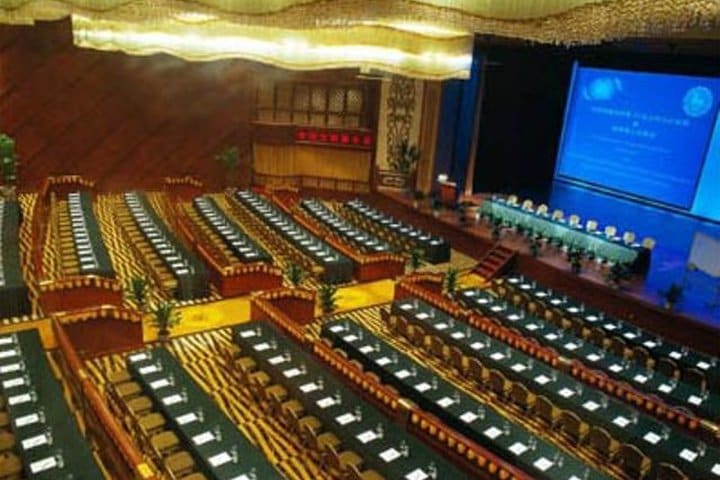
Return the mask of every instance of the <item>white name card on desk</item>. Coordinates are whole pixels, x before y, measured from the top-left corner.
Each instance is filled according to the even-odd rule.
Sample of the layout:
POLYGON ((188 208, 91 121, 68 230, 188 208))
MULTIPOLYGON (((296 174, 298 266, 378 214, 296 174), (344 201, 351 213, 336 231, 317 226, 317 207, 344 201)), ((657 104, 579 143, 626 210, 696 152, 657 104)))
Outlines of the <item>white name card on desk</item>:
POLYGON ((430 478, 424 471, 418 468, 417 468, 405 476, 405 480, 426 480, 430 478))
POLYGON ((364 354, 367 354, 373 351, 374 351, 374 347, 370 345, 366 345, 360 348, 359 347, 359 351, 364 354))
POLYGON ((138 371, 141 375, 145 375, 158 372, 160 370, 157 365, 148 365, 150 366, 143 367, 138 370, 138 371))
POLYGON ((496 361, 498 361, 502 360, 505 356, 503 353, 499 352, 496 352, 492 354, 491 353, 490 358, 496 361))
POLYGON ((6 402, 10 405, 18 405, 29 402, 33 399, 29 393, 23 393, 25 394, 21 394, 9 397, 6 402))
POLYGON ((411 374, 408 370, 404 369, 398 371, 394 374, 397 378, 402 379, 409 377, 411 374))
POLYGON ((382 357, 378 359, 376 361, 377 365, 384 366, 388 364, 391 363, 391 360, 387 357, 382 357))
POLYGON ((415 388, 418 392, 422 393, 426 391, 431 389, 431 385, 426 382, 423 382, 415 386, 415 388))
POLYGON ((586 359, 592 362, 596 362, 601 359, 600 355, 599 355, 595 353, 591 353, 586 356, 586 359))
POLYGON ((577 343, 569 342, 564 345, 565 349, 569 351, 573 351, 580 347, 579 346, 577 343))
POLYGON ((129 356, 128 359, 129 361, 134 363, 140 361, 149 359, 149 357, 146 352, 145 354, 144 352, 142 353, 134 354, 129 356))
POLYGON ((318 389, 318 385, 313 382, 311 382, 300 386, 299 389, 304 393, 310 393, 318 389))
POLYGON ((426 313, 422 312, 416 315, 416 319, 417 318, 421 320, 427 319, 430 316, 426 313))
POLYGON ((233 460, 231 456, 227 451, 225 451, 208 458, 209 463, 214 467, 217 467, 233 460))
POLYGON ((658 388, 659 391, 663 393, 668 393, 672 392, 673 388, 671 385, 667 384, 661 384, 658 388))
POLYGON ((708 370, 711 366, 711 364, 707 362, 703 361, 700 361, 695 365, 699 368, 703 370, 708 370))
POLYGON ((457 340, 462 339, 465 337, 465 334, 462 332, 457 331, 457 332, 452 333, 451 336, 452 338, 457 340))
POLYGON ((367 430, 355 436, 361 443, 366 444, 378 438, 378 436, 375 431, 371 430, 367 430))
POLYGON ((357 336, 353 334, 350 334, 343 337, 344 342, 345 341, 351 343, 357 340, 358 338, 357 336))
POLYGON ((663 438, 654 432, 650 431, 645 434, 643 438, 646 441, 654 445, 656 444, 663 438))
POLYGON ((0 351, 0 359, 2 359, 12 357, 18 355, 18 353, 17 349, 10 349, 8 350, 0 351))
POLYGON ((689 462, 693 462, 698 456, 698 453, 694 451, 688 449, 684 449, 680 452, 679 457, 689 462))
POLYGON ((16 371, 20 371, 21 369, 21 364, 19 363, 15 363, 13 364, 6 365, 4 366, 0 366, 0 374, 10 373, 16 371))
POLYGON ((215 438, 212 432, 208 431, 207 431, 192 437, 192 439, 193 443, 198 446, 202 445, 215 439, 215 438))
POLYGON ((56 458, 54 456, 50 456, 40 460, 35 461, 30 464, 30 469, 31 473, 35 474, 57 467, 58 465, 56 458))
POLYGON ((477 414, 471 411, 468 411, 464 413, 459 417, 463 422, 468 424, 473 422, 478 418, 479 418, 477 414))
POLYGON ((297 368, 290 368, 292 369, 285 370, 283 373, 286 378, 292 378, 301 374, 303 374, 301 370, 297 368))
POLYGON ((4 389, 6 389, 24 385, 26 380, 22 377, 18 377, 11 379, 7 380, 2 383, 4 389))
POLYGON ((148 385, 154 390, 156 390, 170 385, 171 383, 168 378, 164 378, 152 382, 148 385))
POLYGON ((264 343, 257 344, 253 347, 255 351, 261 352, 266 350, 270 348, 270 345, 266 342, 262 342, 264 343))
POLYGON ((693 405, 698 406, 703 402, 703 399, 700 397, 696 395, 690 395, 688 398, 687 402, 693 405))
POLYGON ((670 357, 676 360, 678 360, 682 358, 682 353, 677 351, 673 351, 669 353, 669 355, 670 357))
POLYGON ((14 423, 17 429, 18 428, 34 424, 40 422, 40 415, 36 413, 32 413, 16 418, 14 423))
POLYGON ((509 451, 513 453, 518 456, 521 455, 528 450, 528 446, 520 442, 515 443, 509 447, 509 451))
POLYGON ((528 367, 524 364, 520 363, 516 363, 510 368, 514 371, 519 373, 525 371, 527 368, 528 367))
POLYGON ((614 364, 609 367, 609 370, 615 373, 619 373, 619 372, 623 371, 624 367, 622 365, 616 364, 614 364))
POLYGON ((437 323, 434 327, 436 330, 440 330, 441 331, 447 328, 448 326, 446 323, 442 322, 441 323, 437 323))
POLYGON ((720 463, 717 463, 717 465, 716 463, 710 472, 717 476, 720 477, 720 463))
POLYGON ((0 337, 0 345, 5 345, 14 343, 13 342, 13 337, 9 336, 3 336, 5 337, 0 337))
POLYGON ((23 450, 29 450, 36 447, 47 444, 49 440, 45 434, 35 435, 37 436, 30 437, 22 441, 21 445, 22 445, 23 450))
POLYGON ((623 428, 630 424, 630 420, 622 416, 617 416, 613 421, 614 424, 622 428, 623 428))
POLYGON ((550 380, 550 378, 546 376, 541 374, 541 375, 536 376, 534 379, 535 382, 541 385, 543 385, 547 384, 550 380))
POLYGON ((341 325, 335 325, 329 328, 329 329, 331 332, 336 333, 343 331, 345 328, 341 325))
POLYGON ((483 432, 485 436, 486 436, 491 439, 494 439, 498 437, 502 434, 502 430, 494 426, 491 426, 483 432))
POLYGON ((483 348, 484 348, 484 344, 480 342, 475 342, 469 346, 474 350, 479 350, 483 348))
POLYGON ((268 359, 268 363, 272 365, 277 365, 282 363, 286 361, 286 358, 282 355, 278 355, 268 359))
POLYGON ((449 397, 443 397, 443 398, 437 401, 437 404, 443 408, 446 408, 455 403, 453 399, 449 397))
POLYGON ((176 419, 175 419, 179 425, 184 425, 198 420, 198 419, 197 415, 193 412, 176 417, 176 419))
POLYGON ((387 464, 388 463, 400 457, 401 456, 400 452, 395 449, 391 447, 391 448, 388 449, 384 451, 379 454, 380 458, 384 460, 387 464))
POLYGON ((600 406, 599 404, 591 400, 589 400, 583 404, 583 408, 587 410, 592 412, 598 409, 600 406))
POLYGON ((174 395, 169 396, 162 399, 162 403, 167 406, 173 405, 178 403, 182 401, 182 396, 178 394, 174 394, 174 395))
POLYGON ((568 388, 562 388, 558 393, 559 393, 559 395, 565 398, 569 398, 573 396, 575 393, 574 391, 568 388))
POLYGON ((647 376, 640 374, 638 374, 633 378, 635 382, 642 384, 646 383, 648 379, 647 376))
POLYGON ((255 336, 256 334, 254 330, 245 330, 240 332, 240 337, 243 338, 249 338, 255 336))
POLYGON ((317 401, 316 403, 321 409, 325 409, 332 406, 336 404, 336 403, 333 397, 326 397, 317 401))
POLYGON ((533 465, 539 470, 541 471, 545 471, 552 467, 554 464, 552 461, 544 457, 542 457, 535 461, 533 465))
POLYGON ((352 413, 347 413, 340 415, 335 418, 336 422, 341 425, 346 425, 353 422, 357 420, 357 417, 352 413))

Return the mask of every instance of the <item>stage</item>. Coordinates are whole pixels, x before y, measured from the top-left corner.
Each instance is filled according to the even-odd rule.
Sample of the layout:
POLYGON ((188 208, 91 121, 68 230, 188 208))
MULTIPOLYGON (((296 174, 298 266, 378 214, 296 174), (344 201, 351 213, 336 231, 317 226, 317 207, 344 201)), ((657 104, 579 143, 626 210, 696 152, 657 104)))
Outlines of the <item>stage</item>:
MULTIPOLYGON (((684 294, 674 311, 678 318, 691 320, 720 333, 720 307, 708 305, 716 298, 717 281, 701 272, 690 272, 686 275, 685 266, 695 230, 715 237, 720 236, 720 225, 706 222, 650 206, 571 186, 555 183, 548 199, 532 199, 536 202, 549 201, 550 208, 562 208, 566 215, 577 213, 583 221, 592 218, 599 221, 600 225, 611 224, 618 227, 618 233, 627 229, 635 231, 639 240, 646 236, 652 236, 657 241, 648 273, 644 277, 636 276, 624 285, 621 291, 623 295, 652 308, 662 310, 664 302, 660 292, 673 283, 685 284, 684 294)), ((491 227, 484 221, 471 220, 462 227, 454 210, 444 208, 438 212, 437 221, 481 239, 485 242, 491 242, 491 227)), ((570 273, 570 267, 563 252, 553 247, 543 247, 537 260, 560 271, 570 273)), ((580 278, 605 287, 605 271, 594 262, 584 262, 580 278)), ((504 232, 501 238, 503 245, 516 250, 522 254, 531 255, 527 239, 509 232, 504 232)), ((412 209, 413 200, 407 194, 392 192, 381 193, 412 209)), ((424 216, 434 215, 428 204, 424 202, 416 211, 424 216)), ((478 205, 489 195, 476 193, 470 200, 478 205)))

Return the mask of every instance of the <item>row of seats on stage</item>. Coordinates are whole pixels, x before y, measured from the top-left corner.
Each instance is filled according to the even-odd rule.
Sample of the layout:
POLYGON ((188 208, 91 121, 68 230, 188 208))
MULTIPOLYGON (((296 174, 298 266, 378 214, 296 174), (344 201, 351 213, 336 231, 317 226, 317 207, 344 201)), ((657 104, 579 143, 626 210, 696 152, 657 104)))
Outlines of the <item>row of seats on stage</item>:
POLYGON ((515 274, 509 274, 500 281, 493 283, 491 287, 499 296, 524 309, 529 313, 537 315, 559 327, 597 345, 621 358, 633 360, 644 366, 658 371, 671 378, 679 379, 706 391, 720 392, 720 360, 710 355, 695 351, 662 338, 653 333, 613 317, 564 295, 553 295, 546 293, 550 290, 534 280, 515 274), (593 319, 592 324, 587 318, 593 319))
MULTIPOLYGON (((506 201, 509 205, 518 206, 523 210, 535 213, 542 216, 548 216, 555 221, 566 222, 571 226, 578 227, 582 227, 581 218, 578 214, 572 214, 566 217, 564 211, 560 209, 554 209, 551 215, 549 212, 549 208, 547 204, 540 204, 536 207, 531 199, 527 199, 519 203, 518 196, 514 195, 509 195, 506 201)), ((612 225, 605 225, 601 231, 607 238, 615 240, 622 240, 623 243, 630 246, 640 246, 652 250, 655 246, 656 240, 651 237, 644 237, 641 242, 636 242, 636 233, 632 231, 627 231, 623 232, 622 236, 618 236, 618 230, 616 226, 612 225)), ((584 228, 587 232, 593 233, 598 231, 599 224, 597 220, 593 219, 589 219, 585 221, 584 228)))

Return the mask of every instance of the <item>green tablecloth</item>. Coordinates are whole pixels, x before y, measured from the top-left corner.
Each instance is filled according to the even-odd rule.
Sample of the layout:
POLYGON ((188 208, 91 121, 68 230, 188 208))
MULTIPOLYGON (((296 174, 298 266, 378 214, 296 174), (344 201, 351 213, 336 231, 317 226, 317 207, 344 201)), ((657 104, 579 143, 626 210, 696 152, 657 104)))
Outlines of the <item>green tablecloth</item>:
POLYGON ((270 480, 283 478, 268 461, 264 455, 243 435, 229 418, 225 416, 211 399, 194 381, 171 354, 162 348, 156 348, 126 357, 126 363, 133 378, 140 383, 145 394, 152 398, 155 406, 164 416, 204 474, 211 478, 219 480, 249 480, 253 478, 270 480))
POLYGON ((254 241, 248 236, 238 224, 228 218, 218 206, 215 200, 210 197, 198 197, 193 200, 194 208, 205 222, 222 240, 238 259, 245 263, 262 262, 272 262, 272 257, 254 241))
POLYGON ((2 273, 0 277, 0 318, 31 314, 31 305, 28 299, 28 288, 23 279, 21 268, 21 263, 19 247, 20 207, 17 202, 2 201, 2 213, 0 217, 0 262, 2 273))
POLYGON ((499 199, 486 199, 481 206, 481 213, 491 218, 500 220, 508 224, 521 226, 526 230, 531 230, 546 238, 561 240, 566 245, 571 245, 593 253, 597 256, 618 263, 631 263, 635 272, 646 272, 650 264, 650 251, 639 245, 625 245, 620 238, 607 238, 603 232, 588 232, 581 225, 573 226, 566 222, 552 219, 549 215, 544 215, 524 210, 519 206, 509 204, 499 199))
POLYGON ((610 398, 601 391, 577 381, 571 376, 533 359, 522 352, 493 339, 476 329, 453 319, 446 314, 419 300, 408 299, 393 303, 392 312, 414 324, 420 325, 427 333, 439 336, 449 345, 458 346, 466 356, 478 358, 486 367, 498 369, 510 379, 521 383, 538 395, 544 395, 560 408, 574 412, 589 424, 602 427, 621 442, 634 444, 653 460, 655 468, 660 461, 674 464, 692 478, 711 477, 712 468, 720 468, 720 451, 702 445, 695 439, 684 434, 676 425, 670 426, 650 416, 619 400, 610 398), (705 455, 688 460, 705 447, 705 455))
POLYGON ((429 478, 431 471, 436 471, 437 479, 450 480, 469 478, 450 463, 385 417, 377 409, 360 398, 324 368, 309 354, 303 351, 291 340, 270 324, 263 322, 253 322, 236 327, 234 338, 244 353, 254 358, 260 368, 267 372, 274 382, 284 385, 291 396, 302 402, 307 412, 317 417, 328 430, 336 434, 342 441, 342 449, 352 449, 363 457, 363 469, 372 468, 388 479, 409 480, 429 478))
POLYGON ((136 224, 167 268, 177 280, 178 286, 174 294, 175 298, 182 300, 207 297, 209 293, 208 275, 204 264, 200 261, 178 241, 152 207, 143 194, 137 192, 125 193, 125 200, 132 214, 136 224))
POLYGON ((266 199, 249 191, 241 191, 236 194, 236 198, 256 215, 261 221, 274 230, 293 246, 323 268, 323 281, 330 283, 346 283, 352 280, 354 265, 350 259, 340 253, 299 225, 289 216, 282 212, 266 199))
POLYGON ((347 352, 350 357, 359 360, 367 370, 377 373, 384 383, 394 386, 403 395, 417 403, 423 409, 437 416, 451 427, 536 478, 555 480, 601 479, 610 477, 592 469, 573 457, 568 456, 555 446, 536 436, 530 431, 500 415, 497 411, 482 404, 431 371, 376 337, 371 331, 360 325, 342 319, 324 324, 322 335, 347 352))
POLYGON ((424 258, 429 262, 435 264, 449 261, 451 248, 449 243, 443 237, 436 237, 413 226, 402 222, 378 210, 372 208, 359 200, 353 200, 343 204, 348 208, 375 224, 384 230, 396 235, 398 235, 417 248, 421 249, 424 253, 424 258))
POLYGON ((71 193, 68 196, 68 209, 75 248, 75 254, 80 266, 80 274, 85 275, 96 275, 109 278, 115 278, 115 273, 103 239, 101 231, 93 210, 92 201, 92 195, 88 192, 80 192, 75 194, 71 193), (92 257, 92 264, 85 264, 82 259, 87 258, 88 253, 83 254, 80 250, 79 245, 79 240, 75 234, 81 235, 87 233, 87 240, 90 247, 89 256, 92 257), (79 209, 75 211, 71 200, 76 194, 79 198, 78 205, 79 209), (82 217, 82 222, 78 222, 74 217, 75 212, 82 217))
POLYGON ((495 318, 508 327, 517 328, 526 336, 537 339, 541 344, 552 347, 563 356, 579 360, 589 367, 604 371, 610 377, 627 383, 637 390, 656 395, 664 399, 670 404, 679 407, 684 407, 706 418, 713 419, 720 419, 720 397, 716 394, 701 391, 699 387, 676 381, 660 373, 623 358, 618 357, 596 345, 585 341, 562 329, 538 317, 531 315, 484 290, 470 289, 458 292, 457 297, 462 304, 490 317, 495 318))
POLYGON ((525 295, 534 302, 542 307, 542 311, 549 310, 556 312, 563 317, 577 319, 589 328, 599 326, 605 331, 606 335, 621 338, 630 348, 640 346, 646 349, 652 357, 658 360, 662 358, 669 358, 675 361, 682 369, 695 368, 704 373, 708 381, 708 386, 712 391, 720 392, 720 359, 668 341, 630 324, 606 315, 601 311, 586 306, 580 302, 570 299, 520 275, 510 275, 505 278, 504 284, 510 292, 525 295))
POLYGON ((393 247, 374 235, 356 227, 345 219, 334 213, 320 201, 311 199, 301 201, 302 207, 315 219, 330 228, 348 242, 366 253, 370 253, 391 252, 395 250, 393 247))
POLYGON ((104 479, 93 458, 89 444, 81 434, 65 401, 60 383, 53 375, 41 344, 38 330, 29 330, 11 335, 0 335, 0 389, 7 401, 7 407, 17 444, 16 448, 22 460, 26 478, 38 480, 79 480, 104 479))

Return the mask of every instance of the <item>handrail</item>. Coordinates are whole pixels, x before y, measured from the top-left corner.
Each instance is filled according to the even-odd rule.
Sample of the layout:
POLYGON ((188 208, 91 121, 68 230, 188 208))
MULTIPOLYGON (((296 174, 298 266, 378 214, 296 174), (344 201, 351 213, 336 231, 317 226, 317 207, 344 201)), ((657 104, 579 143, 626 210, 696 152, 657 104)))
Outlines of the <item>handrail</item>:
POLYGON ((59 321, 52 321, 53 327, 58 346, 69 367, 70 372, 80 385, 83 395, 100 422, 105 431, 117 447, 127 465, 143 480, 153 480, 158 478, 155 472, 144 460, 141 453, 130 440, 128 435, 122 428, 108 407, 84 368, 81 360, 74 348, 62 325, 59 321))
POLYGON ((347 179, 340 179, 332 177, 324 177, 304 175, 282 175, 263 173, 253 170, 253 184, 263 186, 270 186, 275 180, 275 183, 282 183, 299 188, 304 187, 309 187, 323 189, 328 189, 326 185, 333 186, 328 190, 353 192, 360 193, 367 193, 371 190, 369 182, 347 179), (338 188, 340 184, 350 185, 349 189, 338 188))

